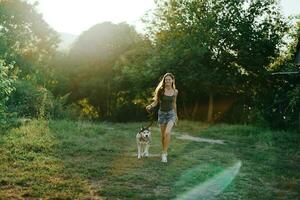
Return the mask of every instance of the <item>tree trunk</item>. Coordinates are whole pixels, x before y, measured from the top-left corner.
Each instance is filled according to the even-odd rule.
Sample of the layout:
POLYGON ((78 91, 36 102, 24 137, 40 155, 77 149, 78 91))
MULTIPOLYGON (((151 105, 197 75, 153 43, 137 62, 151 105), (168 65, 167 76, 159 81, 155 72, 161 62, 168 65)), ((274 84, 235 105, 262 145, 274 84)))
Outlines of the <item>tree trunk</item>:
POLYGON ((196 120, 196 117, 198 113, 198 107, 199 103, 197 101, 196 104, 195 103, 193 108, 192 115, 192 119, 195 120, 196 120))
POLYGON ((212 122, 213 120, 213 93, 211 92, 210 91, 209 96, 208 109, 207 122, 212 122))

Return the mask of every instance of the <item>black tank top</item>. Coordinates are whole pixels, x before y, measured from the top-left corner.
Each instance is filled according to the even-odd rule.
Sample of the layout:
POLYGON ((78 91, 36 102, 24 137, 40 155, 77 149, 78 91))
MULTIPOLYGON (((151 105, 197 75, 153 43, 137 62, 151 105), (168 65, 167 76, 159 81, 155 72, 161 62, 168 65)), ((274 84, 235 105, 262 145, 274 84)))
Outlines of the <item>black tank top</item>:
POLYGON ((175 96, 175 94, 171 96, 170 96, 163 94, 162 93, 160 100, 160 110, 164 112, 167 112, 173 109, 173 104, 175 96))

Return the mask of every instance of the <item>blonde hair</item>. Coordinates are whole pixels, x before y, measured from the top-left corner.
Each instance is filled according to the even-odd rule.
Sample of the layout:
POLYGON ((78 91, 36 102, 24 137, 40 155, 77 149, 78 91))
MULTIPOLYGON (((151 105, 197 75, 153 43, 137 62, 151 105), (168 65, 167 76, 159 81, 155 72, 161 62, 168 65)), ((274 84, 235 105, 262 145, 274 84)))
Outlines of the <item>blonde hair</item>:
POLYGON ((175 82, 175 78, 173 74, 171 73, 166 73, 161 80, 157 86, 154 92, 153 99, 153 100, 158 101, 159 101, 161 95, 165 88, 165 79, 168 75, 169 76, 171 77, 173 81, 172 82, 172 87, 175 91, 176 89, 175 82))

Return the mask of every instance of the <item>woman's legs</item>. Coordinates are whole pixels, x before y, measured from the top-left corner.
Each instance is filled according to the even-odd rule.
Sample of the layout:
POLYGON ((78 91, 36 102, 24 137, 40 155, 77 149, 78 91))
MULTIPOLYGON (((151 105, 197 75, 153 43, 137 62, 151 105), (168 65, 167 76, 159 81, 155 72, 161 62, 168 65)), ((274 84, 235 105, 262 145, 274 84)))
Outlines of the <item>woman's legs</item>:
POLYGON ((165 141, 165 131, 167 126, 165 125, 167 124, 160 124, 161 134, 161 140, 163 149, 164 149, 165 141))
POLYGON ((171 137, 170 134, 171 136, 171 131, 174 125, 174 122, 173 121, 169 121, 166 126, 166 128, 164 134, 164 139, 165 137, 164 142, 163 150, 166 154, 167 153, 170 142, 171 137))
POLYGON ((165 148, 165 139, 166 141, 165 135, 165 131, 167 127, 167 126, 166 124, 162 124, 160 125, 161 133, 161 140, 163 149, 162 156, 162 162, 167 162, 166 153, 164 150, 165 148))
POLYGON ((173 121, 169 121, 166 125, 162 125, 160 126, 161 130, 162 145, 163 149, 163 153, 167 153, 170 142, 170 137, 171 131, 174 125, 174 122, 173 121))

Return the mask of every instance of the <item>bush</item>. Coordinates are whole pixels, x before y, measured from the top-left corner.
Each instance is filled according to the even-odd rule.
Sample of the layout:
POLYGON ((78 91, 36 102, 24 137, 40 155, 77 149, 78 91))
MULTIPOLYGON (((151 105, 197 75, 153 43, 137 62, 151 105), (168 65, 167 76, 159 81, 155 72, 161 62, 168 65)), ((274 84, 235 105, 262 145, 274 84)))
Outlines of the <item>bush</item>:
POLYGON ((28 81, 20 80, 18 80, 14 85, 16 89, 13 93, 11 98, 9 102, 9 108, 10 112, 17 112, 19 117, 24 117, 43 118, 47 118, 49 113, 48 111, 53 107, 52 98, 53 100, 53 95, 47 89, 40 86, 37 86, 28 81))
POLYGON ((81 107, 80 114, 80 119, 84 119, 91 120, 98 119, 99 117, 99 111, 92 105, 90 103, 87 98, 83 98, 85 99, 82 99, 78 101, 78 105, 81 107))
POLYGON ((2 60, 0 60, 0 127, 1 129, 6 128, 6 127, 8 124, 8 120, 9 116, 7 112, 7 100, 8 102, 10 96, 14 89, 13 84, 14 81, 16 77, 15 74, 12 73, 13 65, 6 65, 4 61, 2 60))
POLYGON ((138 121, 136 120, 142 121, 147 120, 147 113, 144 107, 142 107, 139 105, 132 103, 128 102, 118 106, 113 113, 112 119, 114 120, 112 121, 123 122, 138 121))
POLYGON ((76 120, 80 118, 81 108, 79 105, 75 104, 67 105, 67 101, 70 94, 69 93, 63 96, 54 97, 54 96, 50 91, 43 87, 34 84, 29 81, 19 80, 14 85, 16 89, 13 93, 11 98, 8 103, 9 112, 13 113, 17 113, 17 117, 24 118, 52 119, 69 119, 76 120))

